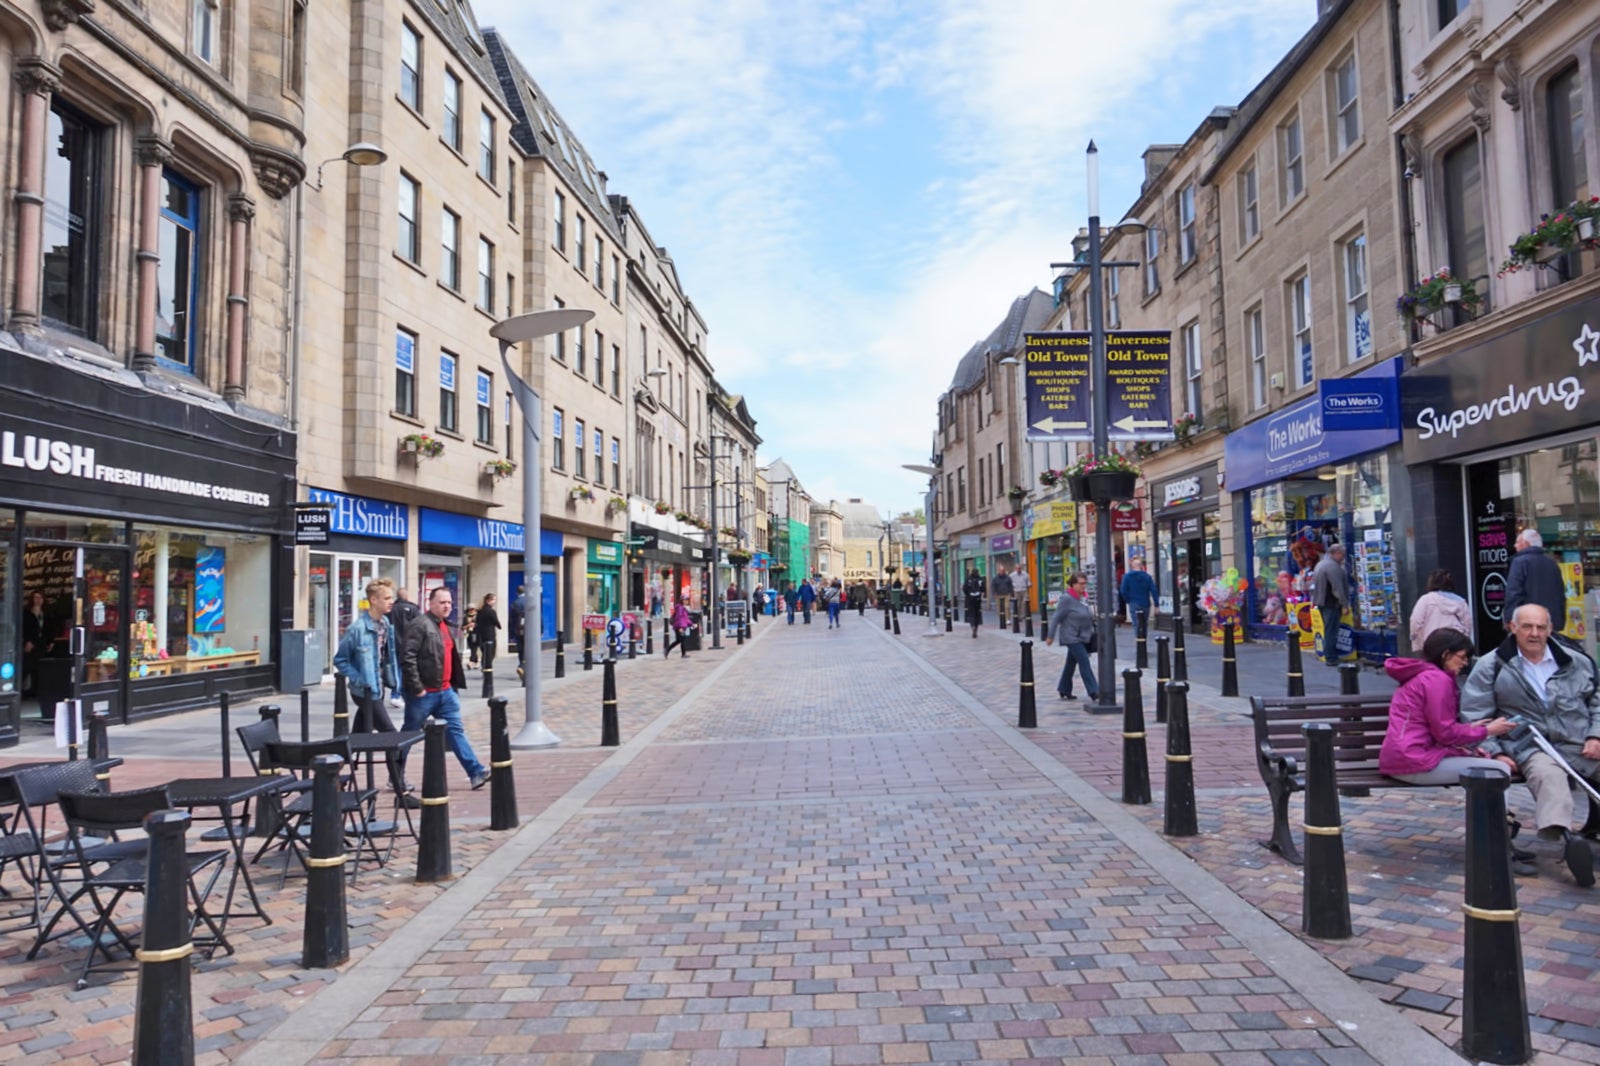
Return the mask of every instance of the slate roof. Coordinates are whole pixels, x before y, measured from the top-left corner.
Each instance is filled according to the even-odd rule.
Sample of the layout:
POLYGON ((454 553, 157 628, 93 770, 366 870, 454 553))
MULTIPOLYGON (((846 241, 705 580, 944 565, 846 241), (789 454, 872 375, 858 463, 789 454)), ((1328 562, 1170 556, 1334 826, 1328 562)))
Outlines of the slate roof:
POLYGON ((1004 320, 984 339, 973 345, 959 362, 950 386, 951 391, 966 391, 981 384, 985 371, 985 354, 991 350, 1006 353, 1020 350, 1026 333, 1039 329, 1048 319, 1054 307, 1054 299, 1035 287, 1028 293, 1014 300, 1004 320))
MULTIPOLYGON (((488 55, 487 45, 468 0, 411 0, 411 8, 452 50, 457 60, 472 70, 486 91, 504 106, 507 102, 496 70, 488 55)), ((468 116, 462 115, 463 123, 468 116)))

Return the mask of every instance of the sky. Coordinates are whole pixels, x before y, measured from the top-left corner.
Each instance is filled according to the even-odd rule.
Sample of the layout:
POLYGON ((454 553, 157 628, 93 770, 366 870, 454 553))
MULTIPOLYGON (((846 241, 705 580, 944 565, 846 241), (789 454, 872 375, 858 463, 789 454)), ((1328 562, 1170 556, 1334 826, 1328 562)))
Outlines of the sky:
POLYGON ((763 441, 760 462, 785 458, 814 500, 861 498, 890 514, 921 507, 928 480, 900 465, 929 463, 939 395, 948 388, 960 358, 1003 319, 1013 300, 1033 288, 1050 291, 1050 262, 1071 258, 1070 240, 1086 222, 1085 149, 1092 138, 1099 149, 1102 220, 1115 222, 1137 198, 1147 146, 1184 141, 1216 105, 1237 105, 1315 20, 1316 0, 853 0, 582 0, 473 0, 479 21, 500 31, 610 183, 635 205, 654 239, 667 249, 708 327, 707 353, 725 390, 744 395, 763 441))

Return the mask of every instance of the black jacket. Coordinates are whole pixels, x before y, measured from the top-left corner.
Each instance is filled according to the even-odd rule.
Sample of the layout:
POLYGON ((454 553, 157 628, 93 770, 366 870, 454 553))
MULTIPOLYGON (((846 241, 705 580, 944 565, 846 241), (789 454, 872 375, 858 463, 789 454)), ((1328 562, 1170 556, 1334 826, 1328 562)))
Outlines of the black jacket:
POLYGON ((962 587, 962 592, 967 599, 982 599, 985 591, 985 583, 981 574, 973 573, 966 578, 962 587))
POLYGON ((496 609, 491 606, 479 607, 476 617, 475 633, 480 641, 494 640, 494 632, 502 628, 496 609))
POLYGON ((397 635, 403 636, 409 626, 410 622, 422 614, 420 606, 413 601, 397 598, 392 605, 388 617, 397 635))
POLYGON ((1553 630, 1560 633, 1566 622, 1566 594, 1565 581, 1559 564, 1542 549, 1529 547, 1515 553, 1508 571, 1503 610, 1505 620, 1509 623, 1518 606, 1531 603, 1543 606, 1549 611, 1553 630))
MULTIPOLYGON (((402 681, 406 695, 415 696, 426 690, 444 687, 445 674, 444 647, 439 624, 431 614, 421 614, 406 625, 401 654, 402 681)), ((454 640, 449 666, 449 687, 458 690, 466 687, 459 642, 454 640)))

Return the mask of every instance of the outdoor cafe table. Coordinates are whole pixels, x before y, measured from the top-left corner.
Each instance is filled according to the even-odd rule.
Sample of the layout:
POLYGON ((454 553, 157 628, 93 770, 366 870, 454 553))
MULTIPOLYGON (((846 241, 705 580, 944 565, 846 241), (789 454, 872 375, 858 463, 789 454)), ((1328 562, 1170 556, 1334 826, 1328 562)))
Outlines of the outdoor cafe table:
MULTIPOLYGON (((348 737, 353 762, 365 762, 367 787, 374 788, 374 765, 379 755, 384 756, 385 762, 395 766, 395 776, 398 776, 398 762, 409 750, 423 739, 425 733, 421 730, 399 731, 364 732, 350 733, 348 737)), ((372 833, 398 832, 398 820, 387 825, 376 821, 369 827, 372 833)), ((396 798, 396 811, 398 815, 400 799, 398 792, 396 798)), ((414 828, 411 835, 415 836, 414 828)))
POLYGON ((172 806, 186 809, 213 808, 217 811, 234 855, 234 868, 230 878, 222 913, 216 916, 224 929, 228 920, 234 917, 258 917, 267 924, 273 923, 260 902, 249 874, 245 851, 245 840, 249 827, 236 825, 233 815, 234 807, 282 789, 289 779, 273 775, 247 777, 179 778, 165 784, 172 806), (232 905, 237 884, 242 880, 251 904, 251 910, 233 912, 232 905))

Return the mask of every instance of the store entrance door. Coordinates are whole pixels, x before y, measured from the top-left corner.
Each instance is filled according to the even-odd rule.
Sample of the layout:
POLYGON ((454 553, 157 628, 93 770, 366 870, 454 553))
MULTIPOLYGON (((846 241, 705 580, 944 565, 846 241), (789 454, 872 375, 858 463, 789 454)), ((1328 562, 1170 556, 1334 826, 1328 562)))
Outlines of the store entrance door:
POLYGON ((129 654, 129 624, 136 623, 141 629, 153 626, 153 605, 138 605, 135 618, 128 611, 131 554, 125 546, 28 541, 24 549, 23 584, 30 594, 36 590, 43 595, 42 635, 31 654, 22 655, 26 683, 30 683, 36 707, 44 719, 53 720, 57 704, 77 694, 83 701, 84 720, 97 709, 109 712, 115 721, 127 722, 127 681, 130 675, 165 669, 159 659, 129 654), (82 625, 85 637, 83 673, 76 679, 71 639, 74 627, 82 625))

